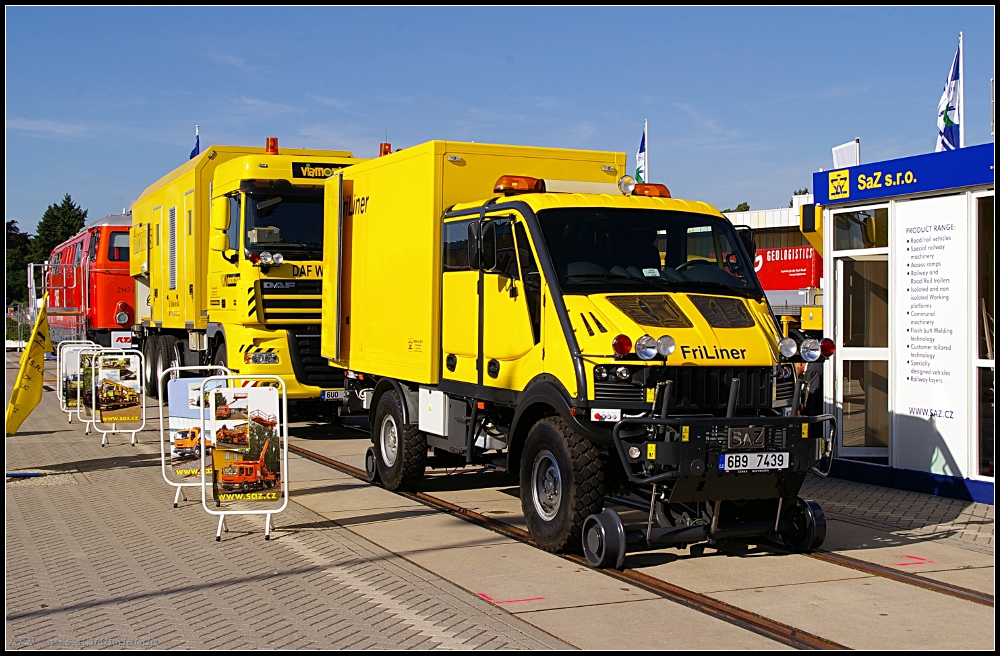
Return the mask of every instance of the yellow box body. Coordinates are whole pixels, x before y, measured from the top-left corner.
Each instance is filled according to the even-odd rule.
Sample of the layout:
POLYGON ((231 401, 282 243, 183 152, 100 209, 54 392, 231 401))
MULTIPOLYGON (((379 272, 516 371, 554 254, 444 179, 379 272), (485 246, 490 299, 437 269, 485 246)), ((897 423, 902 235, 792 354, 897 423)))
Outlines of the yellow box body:
MULTIPOLYGON (((343 193, 335 176, 327 182, 327 231, 324 237, 324 269, 338 271, 338 257, 344 257, 340 290, 332 276, 324 277, 322 354, 340 366, 423 384, 436 384, 440 376, 442 346, 441 263, 442 252, 441 221, 445 209, 456 204, 499 196, 492 189, 501 175, 523 175, 541 178, 615 184, 625 169, 625 153, 433 141, 350 167, 343 172, 343 193), (342 214, 343 227, 329 219, 342 214), (340 195, 346 212, 337 212, 340 195), (343 244, 337 248, 337 233, 343 234, 343 244), (340 345, 333 327, 339 325, 340 345)), ((476 308, 455 309, 455 317, 445 319, 444 330, 462 332, 462 322, 476 321, 476 308)))

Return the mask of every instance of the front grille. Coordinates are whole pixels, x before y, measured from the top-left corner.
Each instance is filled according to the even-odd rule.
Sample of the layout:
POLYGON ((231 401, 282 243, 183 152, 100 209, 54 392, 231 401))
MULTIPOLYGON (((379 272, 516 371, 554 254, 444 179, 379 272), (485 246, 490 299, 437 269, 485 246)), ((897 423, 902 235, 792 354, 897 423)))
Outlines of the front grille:
POLYGON ((288 334, 289 350, 293 368, 296 378, 300 383, 325 388, 344 388, 344 374, 342 369, 328 366, 327 361, 320 353, 320 345, 321 335, 318 327, 311 328, 289 329, 288 334))
POLYGON ((322 280, 268 280, 259 281, 259 294, 263 323, 310 323, 319 322, 321 318, 321 298, 322 280))
POLYGON ((595 391, 595 400, 611 401, 642 402, 645 400, 643 387, 629 383, 618 383, 596 382, 594 383, 595 391))
POLYGON ((682 366, 678 367, 631 367, 632 375, 628 382, 595 382, 595 401, 646 402, 646 389, 653 389, 658 382, 673 381, 670 398, 670 409, 672 413, 717 413, 724 412, 728 404, 730 385, 734 376, 741 380, 736 410, 757 410, 770 409, 772 405, 773 378, 770 367, 706 367, 682 366))

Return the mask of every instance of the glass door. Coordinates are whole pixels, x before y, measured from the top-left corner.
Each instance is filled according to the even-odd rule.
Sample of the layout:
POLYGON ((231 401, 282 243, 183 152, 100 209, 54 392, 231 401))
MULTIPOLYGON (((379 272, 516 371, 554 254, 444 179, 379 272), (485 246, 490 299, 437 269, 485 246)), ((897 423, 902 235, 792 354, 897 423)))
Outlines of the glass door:
POLYGON ((889 275, 887 255, 857 254, 835 259, 836 295, 836 332, 835 395, 840 431, 837 453, 838 457, 873 459, 888 464, 890 426, 889 421, 889 338, 888 285, 889 275))

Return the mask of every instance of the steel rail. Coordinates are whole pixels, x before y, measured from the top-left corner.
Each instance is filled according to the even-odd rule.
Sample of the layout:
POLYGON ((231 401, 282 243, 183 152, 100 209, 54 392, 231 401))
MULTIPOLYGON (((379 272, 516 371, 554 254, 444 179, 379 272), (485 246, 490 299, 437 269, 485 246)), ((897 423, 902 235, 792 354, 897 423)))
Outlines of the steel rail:
MULTIPOLYGON (((606 569, 596 571, 644 589, 657 595, 792 647, 802 649, 849 649, 846 646, 721 601, 666 582, 639 571, 628 569, 622 571, 606 569)), ((415 500, 511 538, 534 546, 534 542, 526 531, 422 492, 396 492, 401 496, 415 500)), ((295 445, 288 444, 289 450, 308 459, 364 481, 368 481, 366 473, 360 469, 295 445)), ((583 557, 574 555, 559 555, 563 558, 580 565, 589 566, 583 557)))

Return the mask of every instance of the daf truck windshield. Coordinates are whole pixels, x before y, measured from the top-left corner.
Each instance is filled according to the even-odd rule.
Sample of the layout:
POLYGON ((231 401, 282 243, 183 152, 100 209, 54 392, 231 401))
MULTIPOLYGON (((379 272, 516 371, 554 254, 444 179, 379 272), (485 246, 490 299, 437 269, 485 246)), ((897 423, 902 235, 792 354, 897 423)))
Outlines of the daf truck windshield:
POLYGON ((680 291, 723 293, 760 298, 763 294, 747 256, 732 225, 722 219, 699 214, 672 211, 600 208, 567 208, 538 211, 538 219, 563 292, 584 294, 613 292, 680 291))
POLYGON ((288 259, 305 260, 318 260, 322 258, 323 214, 323 199, 322 190, 292 190, 292 193, 270 189, 265 192, 250 192, 246 194, 245 213, 245 242, 247 250, 259 252, 263 251, 280 252, 288 259))

